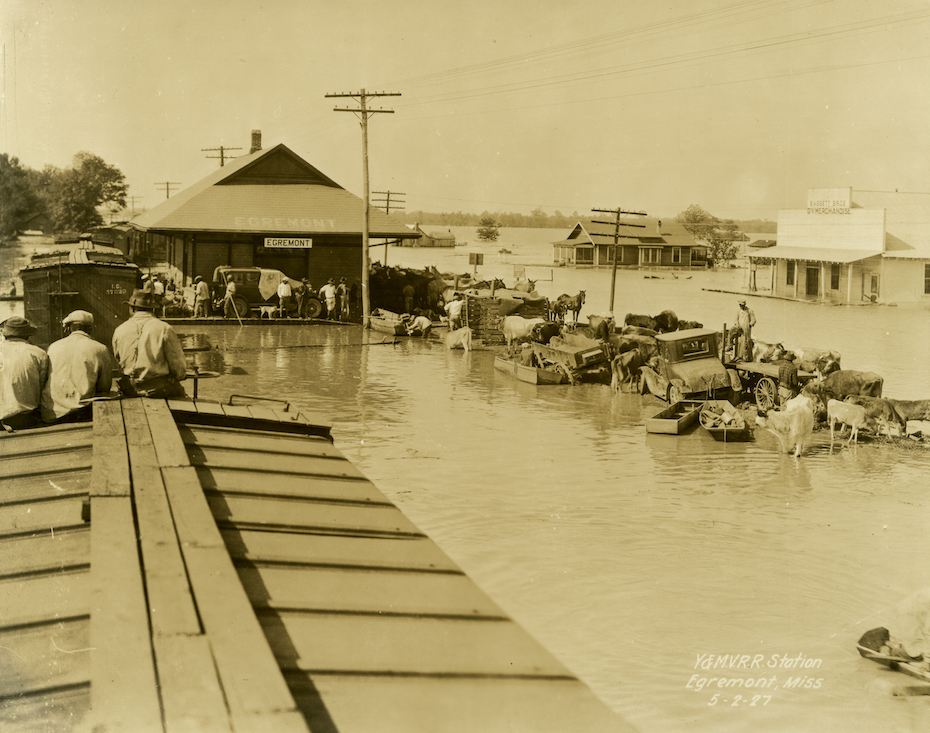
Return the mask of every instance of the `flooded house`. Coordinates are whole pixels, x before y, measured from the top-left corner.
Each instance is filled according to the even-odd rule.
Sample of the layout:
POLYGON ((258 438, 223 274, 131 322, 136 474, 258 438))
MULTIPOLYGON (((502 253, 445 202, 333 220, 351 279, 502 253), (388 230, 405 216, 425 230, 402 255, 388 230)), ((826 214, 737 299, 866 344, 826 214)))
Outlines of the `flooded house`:
POLYGON ((575 266, 604 267, 613 266, 615 248, 617 266, 621 268, 657 267, 680 268, 706 268, 708 261, 707 246, 695 240, 680 223, 672 219, 662 220, 650 217, 637 217, 635 221, 621 222, 619 240, 615 246, 614 240, 615 228, 613 224, 606 224, 593 221, 579 221, 565 239, 553 242, 553 263, 562 266, 575 266))

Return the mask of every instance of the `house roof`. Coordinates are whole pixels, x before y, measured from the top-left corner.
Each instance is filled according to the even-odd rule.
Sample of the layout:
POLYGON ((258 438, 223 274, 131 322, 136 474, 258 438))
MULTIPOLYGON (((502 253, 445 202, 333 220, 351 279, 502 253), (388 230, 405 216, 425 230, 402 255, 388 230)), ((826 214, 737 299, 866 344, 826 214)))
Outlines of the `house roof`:
POLYGON ((751 258, 808 261, 847 264, 883 254, 881 251, 872 251, 857 249, 837 249, 826 247, 811 247, 779 246, 775 245, 757 252, 747 252, 747 257, 751 258))
MULTIPOLYGON (((362 231, 362 200, 337 184, 280 143, 274 147, 239 157, 130 222, 136 229, 164 231, 214 231, 289 234, 340 234, 359 235, 362 231)), ((369 206, 369 234, 374 237, 411 237, 410 230, 375 207, 369 206)))
MULTIPOLYGON (((700 246, 681 224, 673 219, 658 219, 654 217, 631 217, 622 221, 620 231, 621 237, 620 244, 636 244, 685 247, 700 246)), ((593 244, 612 244, 615 228, 613 224, 607 224, 586 220, 577 223, 567 238, 551 243, 560 246, 589 246, 593 244)))

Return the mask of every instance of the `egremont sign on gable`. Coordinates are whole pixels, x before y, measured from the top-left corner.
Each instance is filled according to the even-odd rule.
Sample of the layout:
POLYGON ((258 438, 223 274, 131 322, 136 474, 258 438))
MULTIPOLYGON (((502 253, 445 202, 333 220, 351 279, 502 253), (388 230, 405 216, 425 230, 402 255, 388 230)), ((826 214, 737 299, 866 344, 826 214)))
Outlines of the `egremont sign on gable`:
POLYGON ((278 238, 266 237, 264 240, 264 247, 269 248, 312 248, 312 239, 306 238, 278 238))
POLYGON ((849 214, 851 206, 851 188, 834 188, 829 189, 808 189, 807 214, 849 214))

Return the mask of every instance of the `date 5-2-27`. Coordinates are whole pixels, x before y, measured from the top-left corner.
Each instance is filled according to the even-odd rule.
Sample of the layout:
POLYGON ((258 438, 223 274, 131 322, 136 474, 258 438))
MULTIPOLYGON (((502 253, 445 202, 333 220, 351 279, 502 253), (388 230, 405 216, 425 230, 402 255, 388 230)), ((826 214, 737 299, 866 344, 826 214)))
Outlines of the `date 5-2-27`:
POLYGON ((761 706, 767 705, 772 699, 772 695, 755 695, 750 698, 745 698, 741 695, 737 695, 731 700, 725 698, 721 699, 720 694, 716 693, 707 704, 709 706, 715 706, 718 702, 727 703, 732 707, 746 706, 751 707, 757 706, 761 701, 761 706))

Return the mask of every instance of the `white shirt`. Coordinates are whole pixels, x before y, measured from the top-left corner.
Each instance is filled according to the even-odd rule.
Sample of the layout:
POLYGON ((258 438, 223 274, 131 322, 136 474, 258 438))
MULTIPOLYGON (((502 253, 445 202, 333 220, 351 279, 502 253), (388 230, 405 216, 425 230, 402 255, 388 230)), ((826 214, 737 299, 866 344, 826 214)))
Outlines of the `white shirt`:
POLYGON ((35 409, 40 403, 41 395, 48 378, 49 368, 49 360, 46 352, 37 346, 20 339, 8 338, 0 341, 0 419, 14 416, 35 409))
POLYGON ((277 294, 280 298, 291 297, 292 291, 290 284, 287 280, 282 280, 279 284, 277 288, 277 294))
POLYGON ((107 348, 82 331, 78 330, 51 344, 47 350, 51 365, 49 378, 42 395, 42 417, 45 422, 53 422, 82 407, 81 400, 110 392, 114 362, 107 348))
POLYGON ((171 326, 155 317, 153 313, 146 311, 136 311, 129 320, 118 326, 113 335, 113 352, 123 372, 134 380, 141 381, 154 377, 172 375, 179 381, 185 380, 187 373, 187 362, 179 340, 171 326))

